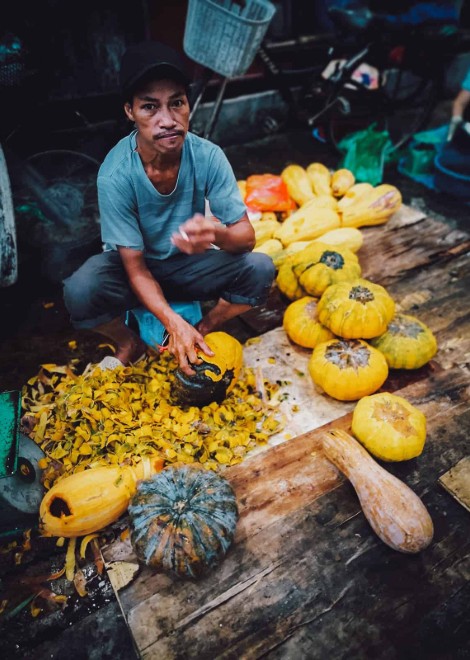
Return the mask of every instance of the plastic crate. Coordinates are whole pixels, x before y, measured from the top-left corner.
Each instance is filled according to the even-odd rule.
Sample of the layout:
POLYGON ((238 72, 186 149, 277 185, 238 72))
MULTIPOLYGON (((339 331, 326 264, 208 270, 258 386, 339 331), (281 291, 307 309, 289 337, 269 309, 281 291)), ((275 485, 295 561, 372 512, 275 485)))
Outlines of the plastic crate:
POLYGON ((248 69, 254 58, 276 9, 274 5, 267 0, 248 0, 240 4, 226 0, 189 0, 188 11, 186 19, 183 46, 186 55, 196 62, 225 77, 233 77, 241 75, 248 69))

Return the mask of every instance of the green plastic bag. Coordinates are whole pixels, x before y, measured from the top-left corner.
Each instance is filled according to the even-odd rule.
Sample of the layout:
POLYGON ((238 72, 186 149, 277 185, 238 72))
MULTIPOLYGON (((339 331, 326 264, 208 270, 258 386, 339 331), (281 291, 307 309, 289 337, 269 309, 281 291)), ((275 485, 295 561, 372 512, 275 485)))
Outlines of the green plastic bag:
POLYGON ((389 135, 387 131, 378 131, 375 123, 368 128, 345 137, 338 145, 344 155, 341 160, 340 167, 349 169, 354 175, 357 182, 367 182, 375 186, 383 181, 383 176, 384 166, 391 156, 392 143, 389 135))

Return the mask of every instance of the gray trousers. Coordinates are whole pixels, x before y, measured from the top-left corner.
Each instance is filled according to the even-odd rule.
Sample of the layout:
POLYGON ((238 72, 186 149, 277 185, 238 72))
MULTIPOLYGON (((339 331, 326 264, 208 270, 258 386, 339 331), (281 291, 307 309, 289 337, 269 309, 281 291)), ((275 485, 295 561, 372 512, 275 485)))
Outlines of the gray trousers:
MULTIPOLYGON (((165 260, 147 259, 147 267, 161 287, 167 301, 196 301, 224 299, 228 302, 256 306, 262 304, 267 298, 276 272, 272 260, 265 254, 254 252, 239 254, 231 254, 222 250, 209 250, 202 254, 196 255, 180 254, 165 260)), ((130 287, 119 253, 114 250, 92 256, 76 271, 64 281, 64 301, 70 315, 71 322, 75 328, 90 329, 112 320, 140 304, 130 287)))

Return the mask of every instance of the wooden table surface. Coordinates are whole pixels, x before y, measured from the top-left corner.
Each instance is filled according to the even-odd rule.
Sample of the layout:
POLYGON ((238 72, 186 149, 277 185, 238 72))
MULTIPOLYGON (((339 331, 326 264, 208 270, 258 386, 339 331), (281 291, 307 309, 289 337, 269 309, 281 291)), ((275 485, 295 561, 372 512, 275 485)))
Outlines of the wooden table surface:
MULTIPOLYGON (((419 555, 406 555, 392 550, 375 535, 363 514, 354 489, 322 455, 319 436, 326 427, 350 429, 351 413, 346 414, 321 429, 312 430, 254 456, 224 473, 233 485, 239 503, 240 515, 235 541, 220 567, 198 582, 178 580, 138 566, 129 541, 116 541, 103 551, 123 611, 139 653, 144 658, 386 658, 470 658, 470 513, 439 484, 438 478, 469 453, 470 421, 470 235, 405 207, 384 226, 364 228, 365 242, 359 254, 364 276, 385 286, 403 310, 423 320, 435 332, 440 349, 433 362, 414 372, 392 371, 383 389, 399 393, 421 409, 427 417, 428 431, 424 453, 414 460, 383 466, 404 481, 421 497, 433 519, 435 532, 432 544, 419 555), (130 576, 119 585, 115 577, 119 569, 130 576)), ((247 322, 261 324, 266 331, 280 324, 282 309, 271 301, 258 315, 250 313, 247 322)))

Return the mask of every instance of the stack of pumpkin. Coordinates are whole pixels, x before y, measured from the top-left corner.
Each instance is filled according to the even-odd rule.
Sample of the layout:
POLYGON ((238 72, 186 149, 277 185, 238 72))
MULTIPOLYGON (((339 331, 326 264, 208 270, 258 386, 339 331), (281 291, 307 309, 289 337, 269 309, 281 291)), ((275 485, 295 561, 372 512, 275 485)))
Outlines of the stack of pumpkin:
POLYGON ((357 250, 362 244, 363 239, 359 227, 385 223, 400 206, 402 200, 400 192, 395 186, 384 184, 374 187, 368 183, 356 183, 352 172, 344 168, 331 172, 323 163, 313 162, 305 168, 297 164, 288 165, 279 176, 269 174, 249 176, 245 181, 237 182, 248 209, 256 237, 255 251, 269 254, 278 270, 291 255, 297 253, 313 240, 357 250))

